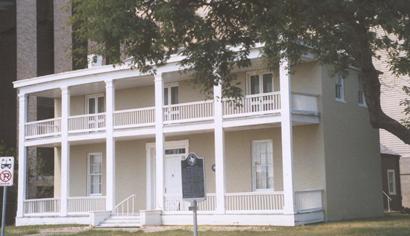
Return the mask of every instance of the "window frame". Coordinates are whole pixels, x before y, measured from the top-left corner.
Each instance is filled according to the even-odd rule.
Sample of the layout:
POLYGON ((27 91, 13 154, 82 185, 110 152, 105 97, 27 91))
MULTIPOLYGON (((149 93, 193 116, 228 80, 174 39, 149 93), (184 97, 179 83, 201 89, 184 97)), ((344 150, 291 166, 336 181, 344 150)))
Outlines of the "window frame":
MULTIPOLYGON (((275 186, 274 171, 274 167, 273 148, 273 140, 271 139, 265 139, 263 140, 252 140, 251 147, 251 167, 252 171, 251 175, 252 183, 252 191, 255 192, 271 192, 275 191, 275 186), (267 143, 270 145, 271 149, 271 153, 270 157, 272 165, 271 171, 272 177, 272 186, 269 188, 265 188, 261 189, 257 188, 256 170, 254 165, 255 159, 254 154, 255 150, 254 149, 254 144, 257 143, 267 143)), ((268 175, 269 177, 269 173, 267 173, 268 175)))
POLYGON ((367 104, 365 96, 363 87, 361 82, 361 78, 359 76, 358 78, 358 87, 357 102, 358 106, 363 107, 367 107, 367 104), (361 102, 360 100, 361 98, 361 102))
POLYGON ((387 169, 387 188, 389 195, 395 195, 397 194, 396 181, 396 174, 394 169, 387 169), (390 175, 388 174, 392 173, 392 179, 393 189, 390 189, 390 175))
POLYGON ((179 99, 180 95, 180 91, 179 84, 178 82, 174 82, 172 83, 168 83, 164 85, 163 92, 163 106, 166 106, 178 104, 180 103, 179 99), (172 88, 173 88, 176 87, 178 88, 177 101, 178 99, 177 103, 173 104, 171 104, 172 98, 172 88), (165 104, 165 90, 167 90, 167 98, 168 104, 165 104))
POLYGON ((250 72, 247 72, 246 75, 246 89, 245 87, 246 96, 251 96, 256 95, 273 93, 281 90, 280 89, 279 87, 277 91, 275 91, 275 73, 272 71, 254 71, 250 72), (268 74, 270 74, 272 75, 272 79, 271 83, 272 85, 271 92, 265 93, 263 91, 263 76, 268 74), (252 94, 251 85, 251 77, 253 77, 254 76, 258 76, 259 86, 259 92, 255 94, 252 94))
POLYGON ((102 188, 103 184, 103 156, 102 152, 91 152, 87 154, 87 196, 102 196, 103 192, 102 188), (92 185, 91 176, 92 176, 90 168, 91 166, 91 156, 95 155, 93 156, 99 156, 101 159, 101 166, 100 170, 101 170, 100 174, 92 174, 95 175, 99 175, 100 177, 101 186, 100 189, 100 193, 91 193, 92 188, 91 185, 92 185))
POLYGON ((345 103, 346 102, 345 97, 345 79, 342 75, 338 75, 336 80, 335 87, 335 99, 336 101, 345 103), (337 92, 339 81, 341 82, 340 85, 340 97, 337 96, 338 92, 337 92))
POLYGON ((104 113, 106 110, 106 99, 104 93, 100 93, 96 94, 86 95, 85 104, 85 114, 95 114, 104 113), (94 113, 90 113, 89 110, 89 100, 93 98, 96 102, 95 104, 96 112, 94 113), (102 112, 98 112, 98 110, 99 104, 98 99, 102 97, 103 99, 104 97, 104 105, 103 103, 104 111, 102 112))

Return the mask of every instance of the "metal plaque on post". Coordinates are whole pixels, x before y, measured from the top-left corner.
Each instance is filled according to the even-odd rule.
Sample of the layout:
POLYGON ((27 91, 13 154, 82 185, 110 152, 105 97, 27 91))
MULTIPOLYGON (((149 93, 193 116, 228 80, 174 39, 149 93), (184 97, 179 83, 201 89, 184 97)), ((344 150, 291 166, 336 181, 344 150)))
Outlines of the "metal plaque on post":
POLYGON ((192 201, 194 200, 198 201, 202 201, 206 199, 205 191, 205 187, 204 164, 204 159, 200 158, 194 153, 189 153, 186 158, 186 159, 181 161, 182 190, 182 195, 184 200, 188 201, 192 201))
POLYGON ((197 202, 202 201, 206 199, 205 188, 204 162, 203 158, 199 158, 195 153, 189 153, 186 158, 186 159, 181 161, 182 190, 183 200, 190 201, 192 206, 188 209, 193 211, 193 216, 194 236, 198 236, 197 215, 197 202))

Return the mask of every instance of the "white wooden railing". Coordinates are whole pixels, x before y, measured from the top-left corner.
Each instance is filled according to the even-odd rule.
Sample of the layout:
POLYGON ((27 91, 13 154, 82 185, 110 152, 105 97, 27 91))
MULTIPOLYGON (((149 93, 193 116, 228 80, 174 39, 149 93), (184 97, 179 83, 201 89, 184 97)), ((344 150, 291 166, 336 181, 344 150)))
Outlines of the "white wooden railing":
POLYGON ((122 216, 130 216, 138 214, 136 210, 136 195, 134 194, 130 195, 130 196, 123 200, 115 206, 112 213, 113 215, 122 216))
POLYGON ((137 127, 141 126, 154 125, 155 119, 155 107, 148 107, 146 108, 131 109, 125 110, 115 111, 114 114, 114 124, 115 128, 130 128, 137 127))
POLYGON ((391 203, 392 199, 386 192, 382 191, 383 197, 386 198, 387 204, 387 208, 388 212, 391 212, 391 203))
POLYGON ((71 133, 86 132, 99 131, 104 129, 105 127, 105 113, 97 113, 95 114, 88 114, 72 116, 69 117, 69 132, 71 133))
POLYGON ((105 210, 105 203, 106 199, 105 196, 88 196, 84 197, 80 196, 82 197, 69 197, 68 200, 68 212, 72 214, 88 214, 89 212, 96 211, 100 211, 105 210))
POLYGON ((292 93, 292 111, 294 112, 309 113, 317 114, 319 113, 318 100, 318 96, 316 95, 307 94, 299 93, 292 93))
MULTIPOLYGON (((165 211, 171 211, 176 212, 189 211, 189 207, 191 204, 190 202, 183 200, 181 195, 167 195, 166 193, 165 197, 164 206, 165 211)), ((206 195, 206 199, 203 201, 198 202, 198 210, 201 211, 214 211, 216 208, 216 197, 215 193, 209 193, 207 194, 206 195)))
POLYGON ((302 191, 296 191, 295 193, 296 211, 299 212, 306 212, 322 210, 323 208, 323 190, 304 190, 302 191))
POLYGON ((227 211, 235 211, 256 212, 263 211, 274 212, 278 211, 278 212, 283 210, 284 202, 284 197, 283 192, 243 192, 239 193, 225 193, 225 206, 227 211))
POLYGON ((171 123, 176 121, 180 122, 185 121, 195 121, 202 120, 213 117, 213 100, 208 100, 204 101, 194 102, 169 105, 163 107, 164 117, 164 122, 171 123))
POLYGON ((50 136, 58 135, 61 131, 61 118, 51 118, 53 119, 39 120, 40 121, 27 122, 25 125, 25 132, 26 138, 36 138, 50 136))
POLYGON ((257 113, 261 114, 269 112, 280 111, 280 92, 273 92, 271 93, 258 94, 252 95, 248 95, 239 100, 232 100, 228 99, 223 102, 223 113, 225 117, 232 117, 248 115, 257 113))
POLYGON ((41 199, 32 199, 24 200, 24 214, 28 215, 33 214, 40 214, 38 215, 45 214, 43 215, 59 213, 60 208, 60 200, 55 198, 45 198, 41 199))

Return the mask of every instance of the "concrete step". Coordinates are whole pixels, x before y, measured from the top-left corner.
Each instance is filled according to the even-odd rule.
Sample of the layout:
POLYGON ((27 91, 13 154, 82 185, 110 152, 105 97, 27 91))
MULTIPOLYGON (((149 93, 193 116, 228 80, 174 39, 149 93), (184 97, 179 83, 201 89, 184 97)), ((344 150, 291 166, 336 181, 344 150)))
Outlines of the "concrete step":
POLYGON ((103 228, 107 228, 130 227, 141 227, 140 221, 140 217, 136 215, 134 216, 111 216, 99 225, 97 227, 103 228))

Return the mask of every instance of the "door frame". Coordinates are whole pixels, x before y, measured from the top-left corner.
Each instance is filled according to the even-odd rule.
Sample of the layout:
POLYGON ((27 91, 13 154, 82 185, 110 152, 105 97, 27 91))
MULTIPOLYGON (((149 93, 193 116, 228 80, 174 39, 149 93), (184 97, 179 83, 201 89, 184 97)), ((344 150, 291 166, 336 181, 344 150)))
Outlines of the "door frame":
MULTIPOLYGON (((156 187, 151 185, 153 176, 152 171, 151 173, 152 168, 153 158, 151 154, 152 154, 152 149, 155 149, 155 142, 150 142, 152 143, 146 143, 146 206, 147 210, 152 210, 153 208, 153 203, 155 203, 155 196, 153 196, 152 191, 152 190, 156 187)), ((189 141, 190 140, 186 139, 184 140, 168 141, 164 143, 164 149, 168 149, 185 148, 186 153, 189 153, 189 141)), ((165 169, 165 164, 164 167, 165 169)))

